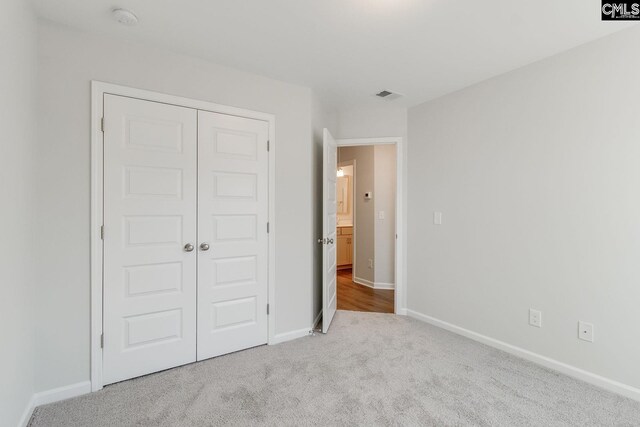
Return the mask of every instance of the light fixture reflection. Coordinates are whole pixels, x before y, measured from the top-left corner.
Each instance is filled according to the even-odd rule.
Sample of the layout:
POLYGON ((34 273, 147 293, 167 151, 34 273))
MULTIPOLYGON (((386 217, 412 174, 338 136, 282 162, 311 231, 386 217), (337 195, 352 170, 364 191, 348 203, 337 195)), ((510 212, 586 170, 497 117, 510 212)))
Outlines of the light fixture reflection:
POLYGON ((337 171, 337 177, 343 177, 344 175, 344 170, 341 168, 340 167, 337 171))

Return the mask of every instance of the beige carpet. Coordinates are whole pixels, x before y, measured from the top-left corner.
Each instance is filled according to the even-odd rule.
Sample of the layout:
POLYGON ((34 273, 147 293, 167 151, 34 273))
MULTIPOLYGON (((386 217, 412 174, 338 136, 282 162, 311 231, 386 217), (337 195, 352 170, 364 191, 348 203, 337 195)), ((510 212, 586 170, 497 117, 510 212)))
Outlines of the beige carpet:
POLYGON ((451 333, 409 318, 392 315, 338 311, 328 335, 317 335, 278 345, 260 347, 109 386, 99 392, 37 408, 29 426, 111 426, 310 425, 332 426, 343 425, 444 425, 511 426, 527 425, 548 426, 640 426, 640 403, 607 392, 451 333))

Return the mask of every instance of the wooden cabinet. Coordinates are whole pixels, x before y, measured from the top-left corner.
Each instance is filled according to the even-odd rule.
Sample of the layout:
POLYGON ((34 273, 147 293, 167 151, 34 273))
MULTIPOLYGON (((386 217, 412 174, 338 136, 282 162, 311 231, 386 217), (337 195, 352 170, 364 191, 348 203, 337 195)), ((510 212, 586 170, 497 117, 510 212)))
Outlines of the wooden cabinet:
POLYGON ((337 268, 348 268, 352 266, 353 258, 353 227, 339 227, 337 231, 337 268))

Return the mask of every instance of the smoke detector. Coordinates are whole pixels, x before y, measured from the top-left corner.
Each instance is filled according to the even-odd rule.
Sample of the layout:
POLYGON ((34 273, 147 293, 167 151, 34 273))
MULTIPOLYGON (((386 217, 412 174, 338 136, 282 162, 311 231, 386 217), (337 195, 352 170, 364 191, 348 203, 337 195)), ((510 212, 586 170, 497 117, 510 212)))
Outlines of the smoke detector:
POLYGON ((112 10, 112 16, 120 23, 128 26, 132 26, 138 24, 138 19, 136 15, 132 12, 128 10, 120 8, 112 10))
POLYGON ((383 90, 378 93, 376 93, 376 96, 382 98, 386 100, 393 100, 401 97, 404 95, 387 90, 383 90))

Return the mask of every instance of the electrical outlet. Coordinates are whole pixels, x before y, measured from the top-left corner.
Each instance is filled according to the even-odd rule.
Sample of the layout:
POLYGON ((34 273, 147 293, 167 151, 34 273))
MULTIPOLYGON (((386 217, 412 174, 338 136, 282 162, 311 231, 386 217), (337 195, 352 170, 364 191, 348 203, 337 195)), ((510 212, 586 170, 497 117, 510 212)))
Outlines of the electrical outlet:
POLYGON ((542 315, 541 311, 532 309, 530 309, 529 312, 529 324, 532 326, 540 328, 542 325, 542 315))
POLYGON ((439 225, 443 224, 442 223, 442 212, 434 212, 434 219, 433 217, 434 224, 439 225))
POLYGON ((581 339, 590 342, 594 342, 594 325, 590 323, 587 322, 579 321, 578 328, 579 326, 579 331, 578 335, 579 339, 581 339))
POLYGON ((372 259, 368 259, 368 268, 371 269, 373 268, 373 261, 372 259))

